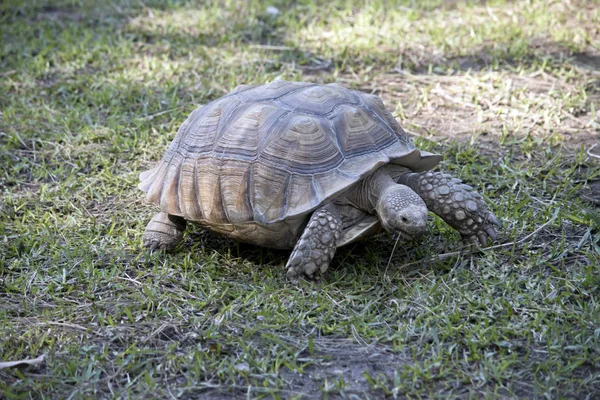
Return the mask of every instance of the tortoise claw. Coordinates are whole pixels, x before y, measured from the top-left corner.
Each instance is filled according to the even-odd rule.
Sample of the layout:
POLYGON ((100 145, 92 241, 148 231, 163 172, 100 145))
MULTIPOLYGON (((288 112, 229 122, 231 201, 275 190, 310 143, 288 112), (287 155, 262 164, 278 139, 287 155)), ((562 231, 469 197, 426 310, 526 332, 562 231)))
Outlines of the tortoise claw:
POLYGON ((479 242, 477 236, 475 235, 471 235, 467 236, 463 236, 463 244, 468 247, 472 246, 473 245, 478 245, 479 242))
POLYGON ((490 238, 494 241, 497 239, 497 234, 494 229, 493 227, 488 227, 486 230, 486 232, 490 238))
POLYGON ((166 214, 166 213, 158 212, 152 219, 147 226, 142 239, 143 246, 148 247, 151 252, 156 250, 167 251, 174 250, 182 239, 186 224, 186 221, 181 217, 166 214))
POLYGON ((155 240, 153 240, 150 244, 149 248, 150 252, 154 252, 159 246, 159 242, 155 240))
POLYGON ((487 240, 487 236, 483 233, 481 232, 476 236, 478 236, 479 242, 483 247, 487 246, 488 242, 487 240))
POLYGON ((493 224, 499 227, 503 226, 502 225, 502 224, 494 214, 490 212, 488 215, 488 221, 493 224))

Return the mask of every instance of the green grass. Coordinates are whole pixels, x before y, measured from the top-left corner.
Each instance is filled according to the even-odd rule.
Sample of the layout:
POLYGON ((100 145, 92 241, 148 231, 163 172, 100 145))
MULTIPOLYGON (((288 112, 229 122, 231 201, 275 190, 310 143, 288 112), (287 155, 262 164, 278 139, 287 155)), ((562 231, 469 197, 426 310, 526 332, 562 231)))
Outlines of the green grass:
POLYGON ((0 398, 180 398, 407 398, 593 398, 600 393, 600 169, 598 161, 600 137, 600 2, 592 0, 453 2, 436 1, 300 2, 273 1, 279 15, 268 14, 265 2, 93 1, 11 1, 0 5, 0 362, 47 355, 44 364, 33 368, 0 370, 0 398), (399 246, 392 254, 393 238, 384 236, 339 250, 333 264, 320 283, 286 281, 284 266, 289 253, 245 246, 191 227, 178 253, 150 254, 140 247, 141 234, 153 211, 136 188, 138 173, 159 160, 179 125, 196 106, 225 94, 240 83, 265 83, 276 78, 337 83, 380 95, 421 147, 446 154, 442 168, 471 184, 484 194, 504 225, 498 245, 474 255, 462 249, 459 236, 433 217, 426 242, 399 246))

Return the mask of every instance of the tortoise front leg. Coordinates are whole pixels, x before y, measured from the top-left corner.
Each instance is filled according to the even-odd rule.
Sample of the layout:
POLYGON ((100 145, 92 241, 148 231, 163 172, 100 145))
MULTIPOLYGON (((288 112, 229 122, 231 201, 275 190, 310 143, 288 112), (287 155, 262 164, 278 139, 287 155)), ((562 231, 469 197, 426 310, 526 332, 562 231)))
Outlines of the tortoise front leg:
POLYGON ((440 216, 443 220, 459 232, 465 242, 474 243, 480 242, 483 246, 488 245, 488 235, 492 242, 497 236, 494 226, 500 226, 499 220, 489 209, 481 195, 474 191, 472 187, 463 184, 461 180, 454 178, 450 175, 437 172, 427 172, 425 173, 407 173, 400 176, 398 183, 407 185, 418 194, 425 202, 429 210, 440 216))
POLYGON ((323 274, 327 269, 335 253, 342 230, 342 222, 339 210, 336 205, 330 203, 314 211, 304 231, 296 245, 286 265, 288 278, 295 278, 302 274, 310 278, 318 274, 323 274))
POLYGON ((148 224, 144 233, 142 241, 144 247, 149 247, 151 251, 158 249, 168 251, 173 250, 181 240, 186 227, 186 220, 181 217, 160 212, 159 211, 151 220, 148 224))

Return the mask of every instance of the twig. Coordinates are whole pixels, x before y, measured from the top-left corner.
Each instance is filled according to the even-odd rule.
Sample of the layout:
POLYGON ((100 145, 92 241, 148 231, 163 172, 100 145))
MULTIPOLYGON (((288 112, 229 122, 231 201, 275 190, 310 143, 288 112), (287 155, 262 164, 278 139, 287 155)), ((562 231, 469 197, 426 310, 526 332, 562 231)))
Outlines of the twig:
POLYGON ((44 362, 45 356, 43 353, 42 355, 41 355, 34 359, 27 359, 9 362, 0 362, 0 369, 11 368, 17 367, 18 368, 29 366, 38 365, 44 362))
POLYGON ((580 120, 572 114, 563 109, 564 110, 561 110, 562 113, 576 123, 583 127, 587 126, 586 125, 583 121, 580 120))
POLYGON ((140 341, 140 343, 144 343, 148 341, 156 336, 170 326, 171 325, 163 324, 161 326, 156 329, 140 341))
POLYGON ((133 279, 126 275, 126 277, 123 277, 117 276, 117 279, 120 279, 134 283, 139 286, 140 286, 143 284, 137 280, 133 279))
MULTIPOLYGON (((472 254, 478 251, 474 250, 468 250, 466 253, 461 250, 458 251, 440 254, 440 255, 432 257, 428 259, 415 261, 401 266, 400 269, 404 269, 406 267, 426 262, 435 261, 439 261, 462 254, 467 255, 472 254)), ((490 250, 507 247, 520 244, 527 240, 538 233, 544 228, 551 223, 555 221, 558 218, 555 216, 550 220, 542 225, 533 232, 518 240, 485 248, 485 250, 490 250)))
POLYGON ((101 333, 97 331, 92 330, 91 328, 87 328, 83 326, 75 324, 66 323, 51 321, 46 321, 42 322, 39 322, 34 324, 34 326, 59 326, 79 330, 86 333, 91 333, 96 335, 97 336, 102 337, 106 337, 106 335, 101 333))
POLYGON ((489 16, 491 17, 494 22, 498 23, 499 21, 495 14, 493 13, 492 9, 488 6, 486 6, 487 11, 489 16))
POLYGON ((15 130, 14 133, 14 134, 17 138, 19 142, 23 145, 25 149, 30 150, 32 150, 23 140, 15 130))
POLYGON ((438 95, 443 98, 461 106, 471 108, 477 108, 476 104, 470 103, 466 103, 461 100, 454 98, 441 89, 439 85, 430 92, 438 95))
POLYGON ((596 143, 592 145, 586 152, 588 156, 598 159, 600 159, 600 155, 599 155, 592 153, 592 150, 599 144, 597 143, 596 143))
POLYGON ((396 248, 398 243, 400 239, 400 235, 399 234, 396 240, 391 253, 385 270, 384 275, 387 275, 388 268, 390 264, 396 248))
POLYGON ((251 49, 274 50, 275 51, 289 51, 296 50, 294 49, 296 48, 287 46, 267 45, 263 45, 255 44, 248 47, 251 49))
POLYGON ((141 119, 150 120, 158 116, 166 114, 173 111, 181 109, 185 107, 185 105, 181 105, 183 106, 180 106, 172 108, 153 114, 141 117, 141 119))
POLYGON ((43 321, 45 322, 40 322, 33 324, 36 326, 46 326, 50 325, 66 327, 75 329, 87 332, 89 329, 80 325, 74 324, 66 323, 51 321, 43 321))

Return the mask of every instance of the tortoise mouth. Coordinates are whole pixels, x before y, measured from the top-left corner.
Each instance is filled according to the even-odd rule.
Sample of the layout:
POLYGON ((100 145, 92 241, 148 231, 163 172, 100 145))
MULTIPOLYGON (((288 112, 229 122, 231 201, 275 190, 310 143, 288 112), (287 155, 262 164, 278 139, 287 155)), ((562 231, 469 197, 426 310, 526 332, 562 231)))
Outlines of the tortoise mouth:
POLYGON ((382 225, 386 232, 387 232, 395 238, 398 237, 404 241, 408 241, 407 242, 416 240, 423 236, 422 234, 418 235, 411 234, 410 232, 406 231, 401 228, 393 228, 389 227, 386 223, 382 222, 382 225))
POLYGON ((417 235, 411 234, 407 232, 403 231, 396 231, 396 234, 402 239, 407 242, 416 241, 420 239, 423 235, 421 234, 417 235))
POLYGON ((392 236, 395 238, 398 238, 405 242, 410 242, 414 240, 414 238, 410 235, 404 232, 400 231, 396 231, 392 236))

